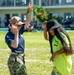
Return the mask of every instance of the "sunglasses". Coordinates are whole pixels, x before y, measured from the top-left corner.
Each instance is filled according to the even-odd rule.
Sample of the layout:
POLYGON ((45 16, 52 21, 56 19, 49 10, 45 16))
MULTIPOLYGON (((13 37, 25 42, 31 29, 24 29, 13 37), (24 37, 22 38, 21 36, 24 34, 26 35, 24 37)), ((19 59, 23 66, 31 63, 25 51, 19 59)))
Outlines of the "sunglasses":
MULTIPOLYGON (((17 27, 21 27, 23 25, 16 25, 17 27)), ((14 23, 13 23, 14 25, 16 24, 14 23)))
POLYGON ((19 27, 21 27, 21 25, 16 25, 19 27))

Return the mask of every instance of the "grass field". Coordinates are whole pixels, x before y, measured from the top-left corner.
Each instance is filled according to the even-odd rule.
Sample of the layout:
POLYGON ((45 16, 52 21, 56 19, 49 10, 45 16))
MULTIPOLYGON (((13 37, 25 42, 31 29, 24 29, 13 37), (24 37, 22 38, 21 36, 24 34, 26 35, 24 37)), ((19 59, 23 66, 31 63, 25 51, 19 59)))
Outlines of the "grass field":
MULTIPOLYGON (((49 61, 50 55, 51 57, 50 51, 49 42, 45 40, 44 41, 43 32, 27 32, 23 34, 23 36, 25 39, 25 44, 26 48, 25 53, 26 66, 28 75, 50 75, 50 74, 52 70, 52 65, 53 67, 52 62, 49 61)), ((0 32, 0 75, 9 75, 8 67, 7 66, 7 62, 10 52, 10 51, 6 44, 5 43, 4 39, 5 37, 6 32, 0 32)), ((74 45, 74 32, 68 32, 70 36, 72 44, 73 47, 74 45)), ((74 75, 74 55, 72 55, 73 63, 72 71, 71 75, 74 75)))

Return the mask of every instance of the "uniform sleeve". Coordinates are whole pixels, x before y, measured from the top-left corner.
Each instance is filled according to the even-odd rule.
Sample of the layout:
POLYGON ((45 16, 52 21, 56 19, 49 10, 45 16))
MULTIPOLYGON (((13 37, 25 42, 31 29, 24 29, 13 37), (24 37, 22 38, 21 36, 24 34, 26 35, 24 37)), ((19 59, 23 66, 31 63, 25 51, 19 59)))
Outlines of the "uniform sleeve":
POLYGON ((20 34, 23 34, 25 32, 24 25, 23 25, 20 30, 20 32, 19 30, 20 34))
POLYGON ((13 42, 13 40, 8 36, 6 36, 5 39, 6 44, 9 46, 11 46, 11 45, 13 42))

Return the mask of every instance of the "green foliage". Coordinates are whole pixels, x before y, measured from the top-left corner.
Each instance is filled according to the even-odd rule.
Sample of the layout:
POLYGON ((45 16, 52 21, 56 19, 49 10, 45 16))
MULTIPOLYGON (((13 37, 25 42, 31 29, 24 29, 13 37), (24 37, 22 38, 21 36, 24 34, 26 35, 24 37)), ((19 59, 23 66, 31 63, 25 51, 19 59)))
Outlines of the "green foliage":
POLYGON ((55 19, 60 23, 62 23, 62 21, 61 17, 53 17, 51 18, 55 19))
MULTIPOLYGON (((50 11, 47 10, 41 6, 34 5, 33 7, 34 19, 34 20, 38 20, 37 19, 42 22, 47 21, 54 18, 55 19, 60 23, 61 23, 61 18, 59 17, 55 18, 57 17, 52 17, 52 13, 51 15, 50 11)), ((29 9, 27 9, 27 13, 29 13, 29 9)))
MULTIPOLYGON (((33 8, 34 17, 40 21, 43 22, 47 20, 48 20, 48 15, 46 10, 41 6, 34 5, 33 8)), ((29 13, 29 9, 27 9, 27 13, 29 13)))
POLYGON ((41 6, 34 6, 33 11, 34 9, 34 13, 36 17, 39 21, 43 22, 47 20, 48 20, 48 18, 46 10, 41 6))

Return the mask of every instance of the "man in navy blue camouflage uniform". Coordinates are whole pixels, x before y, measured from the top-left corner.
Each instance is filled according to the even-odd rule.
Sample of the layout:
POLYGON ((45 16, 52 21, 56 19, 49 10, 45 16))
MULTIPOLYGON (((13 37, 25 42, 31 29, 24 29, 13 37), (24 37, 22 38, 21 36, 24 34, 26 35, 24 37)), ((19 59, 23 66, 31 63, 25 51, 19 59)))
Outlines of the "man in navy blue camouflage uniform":
POLYGON ((10 23, 11 27, 9 31, 7 33, 5 37, 5 41, 8 46, 11 50, 11 53, 8 60, 8 66, 10 73, 10 75, 27 75, 26 70, 24 57, 24 53, 25 45, 23 37, 20 35, 24 33, 22 32, 24 32, 26 27, 28 26, 31 21, 32 13, 33 10, 32 9, 33 6, 30 2, 29 5, 28 5, 30 13, 29 14, 27 19, 24 23, 20 21, 22 20, 17 16, 13 16, 10 20, 10 23))

